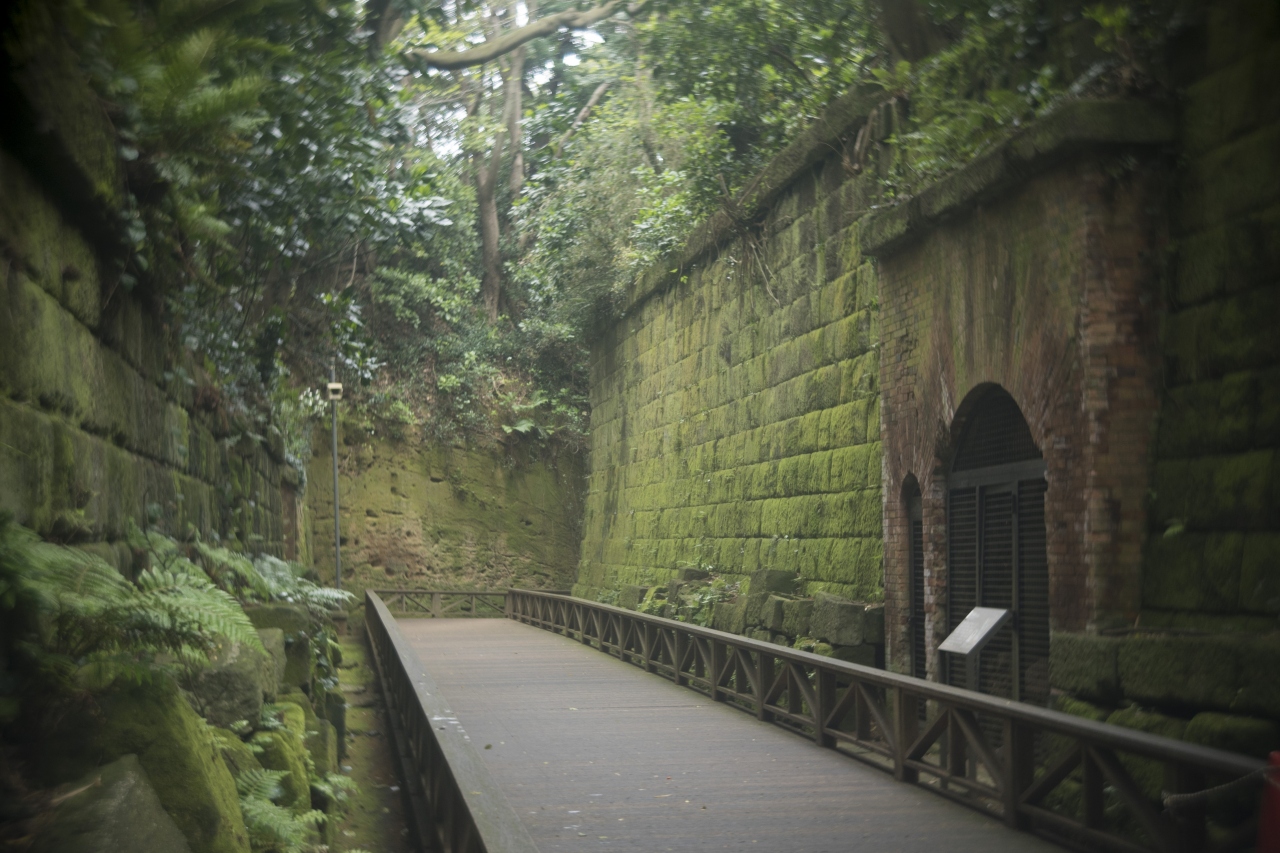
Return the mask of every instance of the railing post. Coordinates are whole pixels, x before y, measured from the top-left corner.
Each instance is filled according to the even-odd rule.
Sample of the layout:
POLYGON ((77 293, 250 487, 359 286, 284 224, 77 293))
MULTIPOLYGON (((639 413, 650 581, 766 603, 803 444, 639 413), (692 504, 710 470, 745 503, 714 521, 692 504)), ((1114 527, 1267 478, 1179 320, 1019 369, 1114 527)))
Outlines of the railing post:
POLYGON ((826 732, 827 717, 835 707, 835 675, 824 668, 819 667, 816 671, 815 698, 816 706, 813 710, 815 723, 815 741, 819 746, 828 747, 835 747, 835 739, 826 732))
MULTIPOLYGON (((1206 834, 1207 800, 1201 799, 1180 806, 1177 812, 1179 823, 1179 837, 1184 851, 1199 851, 1206 846, 1206 834)), ((1177 794, 1193 793, 1203 789, 1205 783, 1204 774, 1196 768, 1176 763, 1166 763, 1164 774, 1164 789, 1170 793, 1177 794)))
POLYGON ((504 618, 512 619, 514 616, 513 600, 515 593, 508 589, 504 594, 503 603, 503 608, 504 618))
POLYGON ((440 592, 433 592, 431 595, 431 615, 436 618, 442 618, 442 597, 440 592))
POLYGON ((713 701, 722 701, 725 699, 721 694, 719 681, 725 660, 726 648, 722 642, 715 640, 710 640, 711 660, 709 677, 710 697, 713 701))
POLYGON ((917 700, 915 696, 909 694, 902 686, 893 688, 894 708, 894 776, 898 781, 915 783, 918 778, 918 772, 906 765, 908 752, 917 735, 918 721, 917 700))
POLYGON ((773 684, 775 673, 774 665, 775 659, 773 655, 762 651, 757 657, 757 675, 760 686, 759 702, 756 710, 757 718, 763 721, 771 721, 774 717, 766 708, 768 694, 773 684))
POLYGON ((1028 822, 1020 811, 1022 793, 1032 784, 1034 776, 1034 734, 1027 726, 1007 716, 1003 721, 1004 761, 1004 778, 1001 783, 1005 824, 1014 829, 1027 829, 1028 822))

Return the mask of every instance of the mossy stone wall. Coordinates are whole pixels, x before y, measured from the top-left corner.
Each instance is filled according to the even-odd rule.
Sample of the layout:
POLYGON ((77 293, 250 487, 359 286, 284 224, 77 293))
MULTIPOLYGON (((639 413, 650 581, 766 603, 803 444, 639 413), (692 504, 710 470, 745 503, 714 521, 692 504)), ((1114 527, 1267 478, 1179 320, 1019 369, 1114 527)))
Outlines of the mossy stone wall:
POLYGON ((855 174, 839 154, 843 136, 868 107, 855 97, 835 105, 823 130, 828 140, 803 139, 773 162, 746 203, 761 199, 750 224, 715 221, 694 236, 686 254, 644 278, 630 296, 625 315, 593 348, 591 367, 592 445, 582 548, 575 594, 594 599, 627 585, 666 584, 688 567, 710 571, 748 587, 751 575, 766 568, 798 574, 802 595, 823 591, 869 602, 882 598, 881 472, 877 287, 873 269, 858 250, 858 220, 874 199, 877 184, 874 174, 855 174))
POLYGON ((1172 223, 1177 249, 1167 297, 1168 311, 1162 331, 1166 389, 1158 427, 1152 489, 1151 528, 1143 571, 1143 624, 1205 630, 1275 630, 1280 609, 1280 338, 1273 327, 1280 314, 1280 77, 1280 6, 1265 0, 1236 0, 1212 4, 1201 27, 1182 49, 1182 105, 1178 122, 1182 159, 1172 223))
MULTIPOLYGON (((535 455, 520 450, 427 446, 366 436, 359 429, 346 429, 339 451, 343 586, 359 594, 364 588, 504 589, 508 587, 569 589, 578 560, 581 515, 582 459, 569 453, 535 455)), ((314 563, 322 579, 333 578, 333 478, 329 441, 316 441, 307 492, 314 533, 314 563)))
POLYGON ((118 211, 123 192, 114 135, 56 23, 56 5, 25 3, 13 9, 7 51, 16 85, 65 155, 62 174, 79 176, 85 197, 67 197, 67 180, 56 185, 22 146, 0 150, 0 508, 46 537, 70 542, 121 541, 129 519, 142 523, 158 509, 160 526, 173 535, 216 535, 256 550, 295 555, 303 532, 285 529, 286 506, 299 480, 284 464, 280 436, 231 443, 243 431, 208 402, 216 396, 200 384, 201 371, 177 342, 158 296, 129 293, 121 284, 109 250, 75 213, 84 207, 118 211))

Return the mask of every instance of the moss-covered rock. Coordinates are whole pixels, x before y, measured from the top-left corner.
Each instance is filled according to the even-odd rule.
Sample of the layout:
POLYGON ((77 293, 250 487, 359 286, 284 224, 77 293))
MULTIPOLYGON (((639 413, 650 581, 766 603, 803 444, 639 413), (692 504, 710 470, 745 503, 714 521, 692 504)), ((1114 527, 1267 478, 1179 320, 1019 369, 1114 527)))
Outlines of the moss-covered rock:
POLYGON ((282 690, 287 662, 286 645, 284 631, 278 628, 259 628, 258 633, 267 654, 267 665, 264 671, 264 694, 268 700, 273 699, 282 690))
POLYGON ((792 636, 801 636, 809 634, 814 606, 813 600, 807 599, 785 601, 782 605, 782 617, 781 624, 777 629, 782 633, 792 636))
POLYGON ((252 738, 252 745, 258 749, 258 760, 265 769, 288 772, 280 781, 282 795, 278 801, 282 806, 299 811, 310 809, 310 787, 304 743, 289 730, 284 728, 258 732, 252 738))
POLYGON ((245 612, 256 629, 273 628, 282 630, 286 636, 309 632, 311 627, 311 618, 306 608, 296 605, 275 603, 245 606, 245 612))
POLYGON ((264 695, 268 692, 264 682, 265 675, 274 671, 274 665, 267 654, 242 643, 227 642, 211 654, 207 665, 185 680, 185 686, 193 706, 211 725, 225 727, 239 721, 255 722, 260 718, 264 695))
POLYGON ((136 756, 129 754, 93 771, 67 788, 79 792, 62 800, 53 813, 52 819, 41 824, 29 848, 32 853, 100 853, 104 851, 144 851, 148 853, 190 853, 192 849, 174 821, 165 810, 136 756))
POLYGON ((810 625, 810 630, 813 635, 824 639, 833 644, 851 646, 861 645, 864 641, 864 624, 866 605, 823 592, 815 594, 810 625))
POLYGON ((305 744, 315 769, 315 776, 321 778, 338 771, 337 736, 335 727, 328 720, 320 719, 316 721, 316 728, 307 732, 305 744))
POLYGON ((346 752, 346 718, 347 702, 345 694, 336 689, 326 689, 322 695, 323 717, 334 726, 337 743, 337 753, 339 759, 345 758, 346 752))
POLYGON ((107 761, 134 752, 166 810, 184 834, 195 853, 249 853, 248 836, 242 818, 233 779, 204 722, 190 707, 174 683, 160 677, 142 685, 116 685, 100 701, 102 723, 93 731, 94 754, 107 761))
POLYGON ((219 728, 213 728, 212 733, 224 762, 234 778, 238 779, 246 771, 257 769, 263 769, 261 764, 251 747, 235 733, 227 729, 219 728))

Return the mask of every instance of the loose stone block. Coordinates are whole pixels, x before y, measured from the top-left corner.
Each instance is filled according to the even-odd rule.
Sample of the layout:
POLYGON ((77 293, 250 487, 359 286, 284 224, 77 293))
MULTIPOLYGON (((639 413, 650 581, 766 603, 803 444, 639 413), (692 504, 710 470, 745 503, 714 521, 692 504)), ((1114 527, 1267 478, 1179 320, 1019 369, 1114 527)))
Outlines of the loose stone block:
POLYGON ((864 621, 866 605, 826 593, 818 592, 815 597, 810 624, 810 629, 813 634, 837 645, 853 646, 862 644, 864 640, 864 621))
POLYGON ((754 573, 751 577, 749 589, 754 593, 774 592, 790 594, 795 591, 796 577, 794 573, 784 570, 764 569, 754 573))
POLYGON ((274 673, 274 664, 266 654, 241 643, 229 643, 211 655, 208 666, 191 677, 185 684, 193 706, 211 725, 225 727, 242 720, 255 723, 260 717, 265 692, 264 675, 268 672, 274 673))
POLYGON ((764 609, 764 613, 767 618, 765 623, 770 630, 776 632, 783 632, 784 610, 784 605, 789 600, 781 596, 771 595, 766 602, 764 609))
POLYGON ((174 821, 164 809, 136 755, 130 754, 91 772, 68 788, 81 793, 65 798, 36 832, 30 849, 31 853, 98 853, 102 851, 146 851, 150 853, 191 853, 191 847, 174 821))
POLYGON ((783 604, 783 616, 781 632, 793 636, 802 636, 810 633, 811 620, 814 607, 814 603, 812 599, 787 600, 783 604))
POLYGON ((876 663, 876 646, 868 644, 853 646, 834 646, 831 656, 839 660, 870 667, 874 667, 876 663))
POLYGON ((623 585, 619 591, 617 606, 626 609, 635 610, 644 599, 648 592, 649 587, 636 585, 623 585))

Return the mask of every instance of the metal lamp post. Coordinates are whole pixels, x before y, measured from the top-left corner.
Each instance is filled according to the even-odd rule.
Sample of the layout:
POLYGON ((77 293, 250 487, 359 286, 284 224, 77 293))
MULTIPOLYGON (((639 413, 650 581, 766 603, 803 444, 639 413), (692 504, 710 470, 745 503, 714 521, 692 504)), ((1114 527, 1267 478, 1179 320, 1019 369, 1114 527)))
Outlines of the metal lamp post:
POLYGON ((343 385, 336 381, 336 363, 331 370, 330 382, 326 386, 326 396, 330 403, 331 413, 332 441, 331 447, 333 471, 333 492, 335 571, 335 588, 342 589, 341 573, 339 484, 338 455, 338 423, 337 404, 343 397, 343 385))

